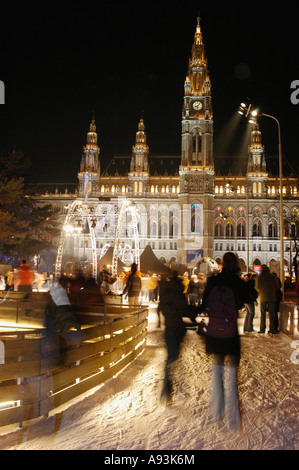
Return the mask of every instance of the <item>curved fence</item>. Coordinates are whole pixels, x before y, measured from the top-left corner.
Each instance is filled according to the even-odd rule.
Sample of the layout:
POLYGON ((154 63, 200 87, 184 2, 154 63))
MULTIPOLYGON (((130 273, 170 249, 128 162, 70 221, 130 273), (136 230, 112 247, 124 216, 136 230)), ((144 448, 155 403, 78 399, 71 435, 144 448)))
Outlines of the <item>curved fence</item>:
POLYGON ((90 305, 77 312, 81 319, 82 326, 80 331, 70 331, 64 339, 43 328, 30 328, 27 324, 41 322, 43 314, 42 301, 34 298, 34 294, 26 299, 20 294, 15 296, 11 294, 10 300, 0 303, 0 426, 21 423, 43 416, 48 416, 49 412, 102 383, 116 374, 144 350, 146 343, 148 307, 141 307, 90 305), (5 317, 5 310, 12 323, 14 315, 18 315, 14 328, 9 327, 5 317))

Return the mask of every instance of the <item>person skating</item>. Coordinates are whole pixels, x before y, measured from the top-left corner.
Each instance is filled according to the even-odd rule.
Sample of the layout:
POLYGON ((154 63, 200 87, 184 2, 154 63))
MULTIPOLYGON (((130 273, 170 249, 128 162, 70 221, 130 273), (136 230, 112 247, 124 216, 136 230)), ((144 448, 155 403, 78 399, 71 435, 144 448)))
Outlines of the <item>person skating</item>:
POLYGON ((127 279, 125 288, 124 289, 122 295, 128 294, 128 301, 129 305, 138 305, 139 303, 139 298, 141 290, 141 280, 140 276, 138 272, 138 268, 136 263, 132 263, 131 268, 131 272, 127 279))
POLYGON ((270 272, 269 268, 263 264, 261 273, 256 281, 256 288, 259 293, 261 318, 260 319, 260 328, 259 333, 263 334, 266 330, 266 312, 269 311, 269 334, 277 334, 277 323, 275 318, 276 314, 277 294, 276 282, 273 275, 270 272))
POLYGON ((239 272, 238 259, 234 254, 229 252, 224 255, 222 264, 223 266, 221 273, 208 279, 207 285, 203 297, 203 308, 208 313, 209 319, 209 323, 206 330, 206 352, 213 355, 212 377, 210 406, 212 419, 217 425, 221 425, 224 417, 227 421, 228 426, 231 431, 238 431, 241 425, 238 397, 237 370, 240 360, 241 351, 237 323, 238 310, 243 307, 247 294, 247 287, 245 281, 239 277, 239 272), (221 312, 217 312, 217 304, 220 311, 223 308, 226 316, 221 317, 221 312), (217 303, 219 293, 227 298, 222 299, 217 303), (227 366, 225 366, 225 360, 226 356, 228 360, 227 366), (223 381, 226 374, 227 380, 223 381))
POLYGON ((165 340, 167 352, 167 356, 163 386, 161 394, 161 401, 165 400, 167 405, 171 404, 173 391, 173 376, 175 364, 179 356, 182 342, 186 332, 186 328, 183 319, 183 315, 186 315, 188 308, 187 300, 184 294, 184 287, 175 270, 171 275, 161 281, 160 286, 160 298, 158 308, 163 315, 165 320, 165 340))

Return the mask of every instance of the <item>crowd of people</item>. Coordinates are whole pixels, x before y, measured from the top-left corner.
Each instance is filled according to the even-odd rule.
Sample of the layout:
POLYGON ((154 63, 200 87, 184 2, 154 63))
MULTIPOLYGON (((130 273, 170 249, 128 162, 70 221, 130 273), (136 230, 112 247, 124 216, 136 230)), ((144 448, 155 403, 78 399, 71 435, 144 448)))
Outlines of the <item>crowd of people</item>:
POLYGON ((279 304, 282 295, 280 282, 275 273, 270 273, 268 266, 262 266, 261 274, 257 276, 250 274, 243 276, 240 270, 237 257, 231 252, 224 254, 222 268, 220 273, 210 275, 199 290, 200 280, 193 278, 187 283, 187 273, 180 280, 176 272, 168 277, 160 287, 160 298, 159 309, 165 318, 165 340, 167 355, 163 388, 160 398, 171 404, 173 393, 173 374, 187 327, 184 318, 190 316, 190 308, 196 306, 199 313, 204 313, 205 317, 198 324, 198 334, 203 335, 205 339, 206 353, 213 357, 210 409, 212 419, 220 427, 226 419, 229 430, 233 431, 239 431, 241 423, 238 394, 237 373, 241 355, 240 339, 237 322, 239 310, 246 308, 243 329, 246 334, 253 332, 253 321, 257 299, 259 298, 261 312, 259 333, 266 333, 266 312, 269 311, 269 333, 274 335, 278 334, 278 318, 279 304))
MULTIPOLYGON (((102 294, 120 295, 127 299, 130 305, 137 305, 141 302, 154 302, 159 303, 160 297, 160 286, 164 276, 153 273, 141 274, 136 263, 132 263, 130 272, 123 273, 119 276, 113 276, 105 265, 98 274, 97 279, 84 275, 79 269, 74 275, 61 275, 61 282, 68 293, 74 292, 83 289, 95 294, 102 294)), ((266 333, 266 312, 269 312, 269 334, 278 334, 278 320, 279 304, 282 298, 281 282, 275 273, 270 273, 268 266, 262 266, 261 274, 249 273, 243 276, 239 269, 239 276, 243 277, 248 286, 246 298, 244 302, 245 315, 243 329, 244 333, 253 333, 253 322, 256 312, 257 301, 259 298, 260 308, 260 328, 259 333, 266 333)), ((37 273, 30 268, 25 259, 21 261, 19 268, 10 270, 1 279, 2 290, 13 290, 26 292, 37 291, 42 287, 48 291, 53 280, 53 276, 47 277, 43 276, 41 280, 37 279, 37 273)), ((201 308, 203 295, 207 284, 207 277, 202 273, 189 275, 187 271, 181 276, 177 277, 183 288, 183 292, 188 306, 193 307, 193 317, 189 308, 189 315, 194 319, 201 308)), ((299 299, 299 286, 296 286, 296 294, 299 299)))
POLYGON ((38 291, 42 289, 46 282, 48 277, 48 273, 40 273, 32 269, 27 263, 25 259, 23 259, 20 264, 18 268, 12 268, 7 271, 5 275, 0 275, 0 290, 10 290, 27 292, 38 291))

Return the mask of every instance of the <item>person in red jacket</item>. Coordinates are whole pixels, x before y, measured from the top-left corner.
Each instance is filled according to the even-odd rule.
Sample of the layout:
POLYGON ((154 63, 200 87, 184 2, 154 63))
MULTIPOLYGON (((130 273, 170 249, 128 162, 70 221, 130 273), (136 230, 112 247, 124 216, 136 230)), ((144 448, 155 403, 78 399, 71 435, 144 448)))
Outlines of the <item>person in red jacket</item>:
POLYGON ((22 261, 17 271, 14 282, 15 285, 17 290, 23 292, 32 292, 32 287, 34 280, 35 276, 34 273, 28 265, 27 266, 26 260, 22 260, 22 261))

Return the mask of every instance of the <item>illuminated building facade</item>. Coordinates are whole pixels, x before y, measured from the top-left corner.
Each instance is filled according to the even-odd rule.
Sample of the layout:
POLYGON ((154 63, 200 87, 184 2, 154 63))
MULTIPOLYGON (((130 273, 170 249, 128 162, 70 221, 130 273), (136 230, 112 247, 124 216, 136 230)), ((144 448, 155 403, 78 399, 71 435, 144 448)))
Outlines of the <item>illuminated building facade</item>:
MULTIPOLYGON (((186 264, 196 256, 211 257, 220 262, 225 251, 235 251, 245 266, 257 266, 263 264, 275 266, 280 259, 279 192, 279 177, 274 177, 267 170, 266 156, 258 121, 252 127, 246 168, 243 173, 233 174, 232 168, 224 175, 215 169, 213 150, 213 116, 211 83, 200 24, 198 18, 184 89, 182 120, 182 144, 180 156, 151 156, 147 142, 144 118, 139 121, 131 156, 114 156, 105 170, 100 170, 100 150, 94 119, 90 125, 78 175, 79 185, 77 194, 48 194, 40 196, 40 200, 61 208, 62 217, 65 212, 65 207, 76 198, 87 200, 94 206, 97 258, 101 259, 110 246, 114 247, 117 207, 124 198, 134 202, 137 212, 140 254, 148 244, 159 259, 167 264, 186 264)), ((283 179, 283 190, 285 221, 297 215, 299 210, 298 189, 298 177, 292 174, 283 179)), ((131 236, 133 228, 129 216, 118 246, 123 250, 123 259, 129 260, 128 253, 135 242, 131 236)), ((77 260, 90 259, 89 252, 91 248, 88 240, 81 235, 75 243, 77 260)), ((290 225, 285 226, 285 265, 290 263, 290 225)))

